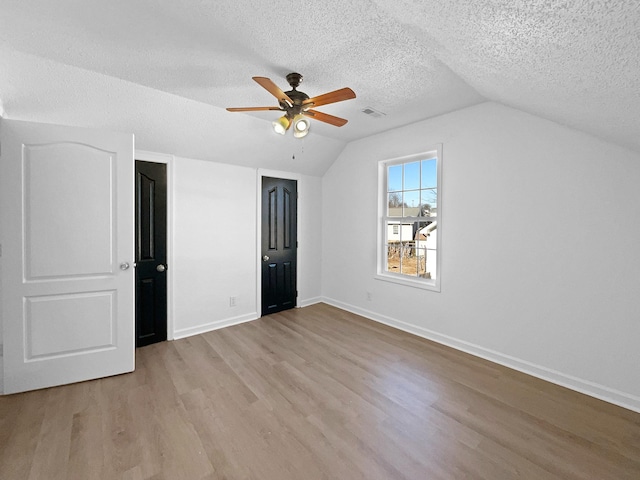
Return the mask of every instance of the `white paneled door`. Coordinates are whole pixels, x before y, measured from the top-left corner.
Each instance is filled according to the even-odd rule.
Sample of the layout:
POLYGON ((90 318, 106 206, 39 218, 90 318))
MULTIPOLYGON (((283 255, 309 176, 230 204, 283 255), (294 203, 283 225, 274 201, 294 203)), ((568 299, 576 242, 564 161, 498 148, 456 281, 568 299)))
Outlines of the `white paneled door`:
POLYGON ((134 182, 133 135, 76 128, 3 120, 0 126, 0 242, 2 247, 0 263, 4 393, 12 393, 86 380, 134 371, 134 339, 133 198, 134 182))

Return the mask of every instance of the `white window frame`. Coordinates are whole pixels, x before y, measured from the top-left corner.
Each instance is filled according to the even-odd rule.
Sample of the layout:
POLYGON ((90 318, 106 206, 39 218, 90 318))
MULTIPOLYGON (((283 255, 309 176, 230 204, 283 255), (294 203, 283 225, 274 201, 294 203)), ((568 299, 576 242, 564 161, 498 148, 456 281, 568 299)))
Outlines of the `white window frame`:
POLYGON ((377 252, 376 279, 403 285, 437 292, 441 292, 441 284, 442 270, 441 266, 442 248, 442 145, 439 144, 421 153, 378 161, 378 205, 377 252), (436 279, 430 279, 411 276, 387 271, 387 250, 388 236, 387 222, 391 217, 387 217, 387 168, 392 165, 407 163, 436 157, 437 195, 437 220, 436 237, 437 241, 436 256, 436 279))

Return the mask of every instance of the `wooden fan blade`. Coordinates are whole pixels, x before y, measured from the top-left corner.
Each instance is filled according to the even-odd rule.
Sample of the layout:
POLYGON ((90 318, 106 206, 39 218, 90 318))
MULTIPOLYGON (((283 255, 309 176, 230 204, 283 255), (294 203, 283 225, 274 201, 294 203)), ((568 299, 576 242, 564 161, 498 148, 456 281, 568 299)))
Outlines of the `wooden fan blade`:
POLYGON ((260 111, 282 110, 281 108, 277 107, 273 106, 275 107, 242 107, 226 108, 227 111, 234 112, 258 111, 260 111))
POLYGON ((264 88, 270 93, 277 98, 280 103, 287 103, 291 106, 293 105, 293 101, 276 85, 273 81, 266 77, 252 77, 254 81, 255 81, 264 88))
POLYGON ((356 94, 349 88, 343 88, 338 90, 304 100, 302 103, 304 105, 311 105, 316 107, 355 98, 356 94))
POLYGON ((338 117, 321 112, 313 110, 308 110, 304 112, 303 111, 303 115, 308 116, 312 118, 335 126, 340 127, 346 124, 348 120, 338 117))

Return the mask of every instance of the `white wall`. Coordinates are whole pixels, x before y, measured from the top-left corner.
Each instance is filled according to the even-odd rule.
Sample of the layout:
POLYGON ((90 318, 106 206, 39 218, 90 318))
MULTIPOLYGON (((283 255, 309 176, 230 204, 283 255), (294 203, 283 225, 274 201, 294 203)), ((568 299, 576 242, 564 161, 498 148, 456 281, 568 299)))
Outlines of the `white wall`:
POLYGON ((298 241, 299 245, 298 252, 298 306, 302 307, 321 301, 322 253, 322 177, 302 175, 297 175, 299 196, 298 203, 298 241))
MULTIPOLYGON (((257 318, 259 309, 257 272, 260 264, 257 248, 257 212, 259 173, 256 169, 206 161, 176 157, 173 162, 172 194, 173 198, 172 253, 172 314, 175 339, 257 318), (231 296, 236 297, 236 306, 231 308, 229 300, 231 296)), ((321 178, 297 174, 299 192, 298 229, 299 233, 298 274, 299 305, 314 303, 320 299, 320 260, 321 178)), ((283 172, 282 177, 292 176, 283 172)))
POLYGON ((637 190, 640 183, 640 155, 554 123, 493 103, 487 103, 350 143, 323 178, 323 269, 322 290, 325 301, 490 359, 640 411, 640 247, 640 203, 637 190), (439 208, 439 228, 443 228, 441 294, 373 279, 376 267, 377 161, 427 150, 438 143, 443 143, 443 201, 439 208), (359 238, 357 248, 344 249, 343 239, 359 238), (366 301, 366 292, 372 292, 372 301, 366 301))
POLYGON ((173 243, 172 276, 172 288, 174 337, 178 338, 227 325, 256 318, 255 287, 256 283, 255 264, 257 256, 255 248, 255 222, 256 208, 255 169, 177 157, 173 161, 173 213, 172 237, 173 243), (229 296, 237 297, 236 307, 230 307, 229 296))

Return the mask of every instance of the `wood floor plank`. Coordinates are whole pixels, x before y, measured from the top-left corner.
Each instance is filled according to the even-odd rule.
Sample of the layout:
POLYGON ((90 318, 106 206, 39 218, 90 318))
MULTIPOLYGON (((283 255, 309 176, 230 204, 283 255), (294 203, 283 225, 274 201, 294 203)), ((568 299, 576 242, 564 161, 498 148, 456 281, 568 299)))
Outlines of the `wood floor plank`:
POLYGON ((285 311, 251 322, 176 341, 151 345, 136 351, 136 371, 130 374, 0 398, 0 479, 5 480, 30 479, 223 480, 445 480, 462 479, 495 480, 510 479, 553 480, 636 480, 640 478, 640 415, 321 303, 310 307, 285 311))
POLYGON ((3 427, 0 439, 0 478, 10 478, 23 479, 28 478, 40 434, 45 413, 43 406, 48 393, 45 389, 7 397, 0 397, 0 413, 3 427))

